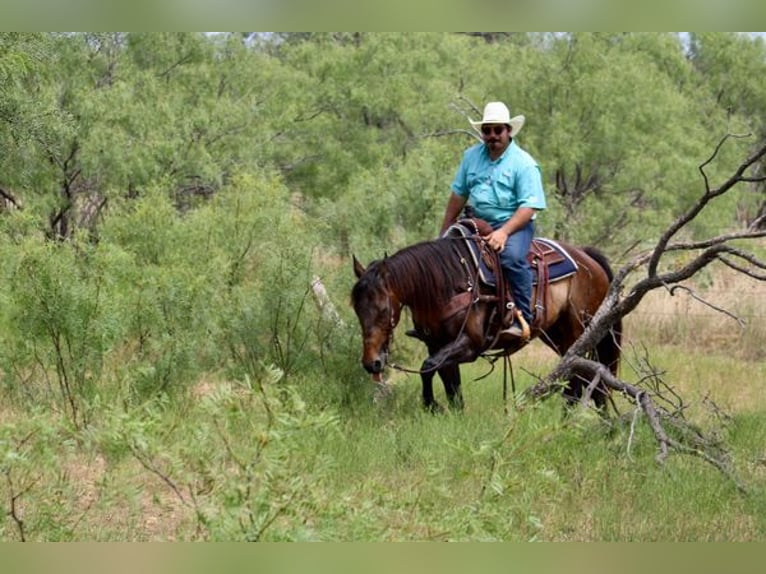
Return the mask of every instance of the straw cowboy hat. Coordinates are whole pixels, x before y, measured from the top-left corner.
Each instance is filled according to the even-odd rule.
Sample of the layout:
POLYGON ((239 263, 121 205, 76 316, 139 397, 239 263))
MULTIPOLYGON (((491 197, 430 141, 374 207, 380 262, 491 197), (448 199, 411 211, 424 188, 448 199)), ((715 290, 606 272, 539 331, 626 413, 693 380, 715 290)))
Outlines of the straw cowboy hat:
POLYGON ((475 129, 479 130, 483 124, 505 124, 510 126, 510 133, 511 137, 517 136, 524 124, 525 120, 525 115, 518 115, 511 118, 509 110, 503 102, 488 102, 484 108, 483 117, 480 121, 469 120, 471 124, 475 129))

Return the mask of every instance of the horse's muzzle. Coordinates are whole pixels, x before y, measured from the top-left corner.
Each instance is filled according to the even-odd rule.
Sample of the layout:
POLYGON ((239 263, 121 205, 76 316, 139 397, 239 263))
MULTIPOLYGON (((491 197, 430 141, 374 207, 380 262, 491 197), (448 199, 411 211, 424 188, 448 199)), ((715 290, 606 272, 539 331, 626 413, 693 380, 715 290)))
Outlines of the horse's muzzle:
POLYGON ((362 364, 365 370, 369 373, 373 375, 378 375, 382 372, 386 365, 387 359, 387 353, 384 352, 370 359, 371 358, 362 357, 362 364))
POLYGON ((383 369, 385 365, 384 361, 379 358, 377 358, 370 362, 362 362, 364 368, 368 373, 373 374, 379 374, 383 369))

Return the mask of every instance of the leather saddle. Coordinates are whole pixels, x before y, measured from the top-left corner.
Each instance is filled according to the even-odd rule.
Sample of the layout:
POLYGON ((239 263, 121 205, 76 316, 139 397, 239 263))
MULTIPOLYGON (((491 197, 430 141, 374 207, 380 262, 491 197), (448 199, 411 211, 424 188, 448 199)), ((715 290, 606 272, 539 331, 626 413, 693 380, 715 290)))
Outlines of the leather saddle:
MULTIPOLYGON (((466 218, 459 221, 446 230, 443 237, 464 238, 479 280, 487 286, 495 290, 498 303, 498 307, 503 327, 507 327, 513 319, 513 314, 506 313, 506 309, 513 309, 513 300, 511 292, 505 282, 497 252, 489 247, 483 237, 492 232, 492 228, 486 221, 476 218, 466 218)), ((537 286, 533 303, 533 313, 532 330, 539 329, 544 319, 546 295, 549 284, 563 279, 577 272, 578 266, 570 254, 556 241, 541 237, 533 239, 527 258, 533 277, 533 285, 537 286)))

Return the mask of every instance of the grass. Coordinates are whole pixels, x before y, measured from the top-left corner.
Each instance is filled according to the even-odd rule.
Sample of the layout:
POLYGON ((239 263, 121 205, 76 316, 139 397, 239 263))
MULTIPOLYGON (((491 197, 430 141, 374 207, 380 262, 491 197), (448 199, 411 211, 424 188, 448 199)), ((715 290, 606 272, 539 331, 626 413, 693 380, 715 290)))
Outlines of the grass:
MULTIPOLYGON (((766 517, 763 513, 763 474, 758 467, 764 450, 745 428, 763 424, 763 397, 742 383, 721 390, 717 373, 727 372, 734 382, 744 374, 755 376, 762 367, 758 362, 749 364, 724 356, 703 355, 690 360, 676 348, 661 347, 651 354, 658 365, 667 365, 667 379, 685 381, 678 390, 689 397, 689 416, 705 425, 712 424, 702 402, 706 396, 714 397, 724 409, 736 409, 726 432, 740 473, 753 488, 749 496, 740 495, 732 482, 698 458, 674 456, 662 468, 655 464, 656 445, 648 429, 640 427, 627 450, 629 427, 607 428, 597 417, 576 415, 565 419, 558 400, 506 416, 503 411, 500 373, 478 383, 464 377, 465 413, 434 418, 417 410, 419 387, 416 377, 398 375, 392 404, 367 417, 346 420, 343 435, 354 437, 351 446, 345 440, 326 447, 340 463, 331 488, 344 493, 351 510, 344 514, 343 529, 331 533, 331 539, 398 540, 545 540, 660 541, 763 540, 766 517)), ((531 347, 516 356, 515 363, 533 372, 543 372, 555 358, 541 348, 531 347)), ((517 372, 520 387, 533 383, 533 376, 517 372)), ((484 374, 484 367, 476 364, 465 370, 475 377, 484 374)))
MULTIPOLYGON (((654 440, 644 431, 627 457, 624 432, 608 433, 600 421, 591 419, 562 422, 557 404, 518 414, 513 421, 473 408, 461 416, 429 417, 377 433, 356 435, 353 459, 332 477, 330 489, 343 493, 348 507, 331 539, 418 540, 677 540, 752 539, 762 537, 764 519, 753 513, 728 480, 696 459, 674 458, 662 469, 653 464, 654 440)), ((328 446, 342 452, 343 443, 328 446)))
MULTIPOLYGON (((158 429, 174 429, 157 435, 153 459, 154 473, 104 438, 113 424, 106 421, 90 442, 53 446, 64 426, 48 420, 50 441, 40 448, 49 450, 40 467, 15 474, 34 486, 23 498, 28 540, 166 540, 243 539, 244 530, 220 517, 225 507, 262 508, 269 501, 247 499, 240 489, 259 486, 286 506, 265 531, 262 540, 352 540, 375 541, 431 540, 660 541, 762 540, 766 526, 763 465, 766 434, 762 407, 745 400, 748 408, 733 415, 727 431, 738 471, 751 488, 750 495, 741 495, 730 480, 697 458, 674 456, 661 468, 653 461, 657 445, 642 424, 627 449, 628 427, 609 428, 597 417, 578 414, 565 418, 557 398, 519 412, 504 414, 499 373, 481 382, 465 381, 466 410, 463 414, 427 415, 418 408, 419 384, 412 376, 402 376, 389 403, 337 415, 328 427, 313 426, 308 415, 272 434, 287 443, 276 448, 268 470, 281 484, 245 481, 224 451, 223 441, 211 430, 209 417, 246 403, 228 402, 221 411, 192 404, 182 417, 171 409, 158 413, 151 423, 137 424, 147 442, 158 429), (306 477, 296 494, 284 486, 293 478, 292 470, 306 477), (177 497, 163 476, 178 486, 186 502, 177 497), (201 525, 195 513, 201 509, 211 513, 201 525), (56 507, 50 495, 57 491, 56 507)), ((252 444, 260 429, 231 414, 234 422, 222 436, 240 457, 256 456, 252 444)), ((3 540, 19 539, 12 523, 6 519, 3 540)), ((525 366, 550 359, 531 349, 525 366)), ((741 405, 734 391, 723 394, 732 405, 741 405)), ((726 358, 704 358, 719 367, 727 365, 726 358)), ((532 384, 532 376, 520 374, 519 386, 532 384)), ((251 404, 250 416, 257 419, 257 405, 251 404)), ((482 374, 484 370, 476 364, 467 370, 482 374)))
MULTIPOLYGON (((687 417, 707 430, 718 429, 729 448, 736 473, 749 490, 743 495, 731 480, 697 457, 672 455, 663 467, 655 464, 656 443, 646 424, 609 424, 585 411, 565 416, 560 398, 504 412, 501 364, 484 380, 489 366, 482 361, 463 367, 464 413, 433 416, 421 411, 418 376, 392 372, 393 394, 373 405, 371 380, 361 371, 350 389, 347 382, 293 378, 294 394, 273 373, 262 381, 229 381, 222 375, 205 374, 185 401, 178 398, 131 407, 112 400, 98 406, 99 415, 87 430, 74 429, 64 415, 8 403, 0 410, 2 465, 0 539, 99 541, 195 540, 450 541, 763 541, 766 537, 766 364, 757 348, 762 339, 759 323, 729 339, 727 328, 707 323, 700 329, 695 314, 661 306, 667 299, 657 298, 628 319, 622 378, 636 380, 635 366, 649 361, 685 400, 687 417)), ((518 391, 534 383, 557 359, 538 342, 513 357, 518 391)), ((423 356, 417 347, 401 348, 402 363, 416 364, 423 356)), ((630 413, 631 405, 619 401, 621 411, 630 413)), ((444 404, 442 386, 437 385, 437 398, 444 404)))

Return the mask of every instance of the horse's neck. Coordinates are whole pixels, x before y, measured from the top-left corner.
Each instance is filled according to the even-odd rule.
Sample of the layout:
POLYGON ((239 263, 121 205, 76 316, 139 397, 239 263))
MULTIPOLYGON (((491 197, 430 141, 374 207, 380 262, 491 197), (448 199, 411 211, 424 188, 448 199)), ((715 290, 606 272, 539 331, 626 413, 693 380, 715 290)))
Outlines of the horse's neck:
POLYGON ((413 304, 415 300, 415 296, 414 289, 412 290, 405 289, 400 286, 396 286, 391 288, 390 292, 390 296, 402 307, 407 307, 412 308, 413 304))
MULTIPOLYGON (((405 252, 407 256, 402 255, 402 259, 395 259, 397 255, 392 256, 390 263, 391 267, 387 288, 391 296, 396 298, 404 306, 408 307, 413 314, 432 316, 438 314, 440 308, 449 301, 450 294, 441 293, 442 288, 452 284, 451 280, 454 270, 449 270, 450 276, 443 276, 445 272, 441 265, 433 265, 428 257, 439 257, 442 251, 429 251, 405 252), (444 297, 448 301, 439 301, 444 297)), ((452 252, 448 256, 458 255, 452 252)))

